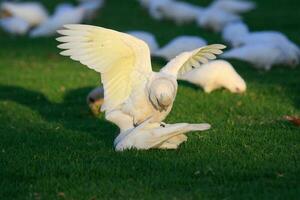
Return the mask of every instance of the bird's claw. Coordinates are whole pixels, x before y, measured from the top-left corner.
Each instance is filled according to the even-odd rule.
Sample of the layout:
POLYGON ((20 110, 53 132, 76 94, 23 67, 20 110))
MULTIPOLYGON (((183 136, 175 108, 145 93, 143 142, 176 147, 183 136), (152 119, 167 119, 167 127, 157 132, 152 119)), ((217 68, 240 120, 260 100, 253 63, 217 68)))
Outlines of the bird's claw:
POLYGON ((160 127, 166 127, 166 123, 162 122, 160 123, 160 127))

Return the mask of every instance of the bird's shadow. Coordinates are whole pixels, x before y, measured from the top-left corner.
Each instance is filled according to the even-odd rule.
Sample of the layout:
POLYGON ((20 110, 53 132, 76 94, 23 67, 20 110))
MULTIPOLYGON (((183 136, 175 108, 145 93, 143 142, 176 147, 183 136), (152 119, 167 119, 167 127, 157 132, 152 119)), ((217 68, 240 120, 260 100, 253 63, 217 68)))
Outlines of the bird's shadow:
POLYGON ((57 123, 61 125, 66 129, 73 130, 75 134, 77 132, 82 132, 90 134, 105 141, 110 147, 114 137, 118 131, 117 127, 105 120, 103 115, 97 118, 93 116, 90 112, 86 103, 86 96, 92 88, 90 87, 86 87, 67 91, 61 103, 51 102, 43 93, 26 89, 18 86, 10 86, 0 85, 0 101, 12 101, 27 107, 36 112, 46 121, 50 123, 57 123))

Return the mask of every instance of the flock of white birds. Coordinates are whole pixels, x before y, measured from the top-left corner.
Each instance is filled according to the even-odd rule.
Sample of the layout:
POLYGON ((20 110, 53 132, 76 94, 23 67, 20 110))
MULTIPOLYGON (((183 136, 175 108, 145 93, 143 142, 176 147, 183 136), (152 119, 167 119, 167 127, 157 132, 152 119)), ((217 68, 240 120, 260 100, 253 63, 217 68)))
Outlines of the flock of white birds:
MULTIPOLYGON (((125 33, 99 27, 79 24, 93 18, 103 6, 105 0, 80 0, 77 6, 66 3, 59 4, 51 17, 41 3, 34 2, 4 2, 0 4, 1 14, 0 26, 7 32, 13 35, 23 35, 27 34, 31 37, 39 37, 52 36, 58 33, 63 36, 56 39, 62 43, 58 47, 64 50, 61 54, 79 62, 100 73, 103 86, 92 91, 88 97, 88 103, 93 107, 101 105, 101 111, 105 111, 105 118, 120 127, 120 134, 115 140, 115 150, 121 150, 134 148, 141 149, 159 148, 164 149, 176 149, 183 142, 187 140, 185 133, 192 131, 202 131, 210 128, 210 124, 190 124, 186 123, 174 124, 165 124, 163 121, 172 109, 178 86, 177 80, 184 80, 202 87, 205 92, 209 93, 220 88, 225 88, 233 93, 241 93, 246 91, 246 83, 229 62, 224 60, 211 61, 226 47, 222 45, 207 45, 206 40, 198 36, 178 36, 162 47, 159 46, 154 35, 148 32, 138 30, 125 33), (169 62, 158 72, 152 72, 150 55, 163 58, 169 62)), ((233 47, 220 56, 223 58, 232 58, 249 62, 259 69, 270 70, 273 65, 295 66, 299 65, 300 52, 299 47, 287 38, 284 34, 274 31, 266 31, 250 32, 248 27, 242 20, 241 14, 256 9, 256 4, 248 0, 215 0, 206 8, 181 1, 173 0, 137 0, 154 20, 171 20, 179 26, 186 23, 195 22, 198 27, 221 33, 224 42, 233 47)))
POLYGON ((38 37, 42 37, 51 36, 55 35, 57 30, 65 24, 72 24, 85 22, 91 19, 103 6, 105 0, 78 0, 80 4, 76 5, 76 6, 70 3, 62 3, 57 5, 52 15, 50 15, 46 9, 41 3, 37 2, 17 2, 5 1, 0 4, 1 15, 0 26, 3 30, 13 35, 24 35, 29 34, 29 36, 33 38, 38 37))
MULTIPOLYGON (((194 22, 201 28, 207 29, 221 34, 224 42, 233 48, 225 53, 220 57, 227 59, 236 59, 245 61, 251 63, 254 67, 265 70, 270 70, 272 66, 279 65, 295 67, 299 64, 300 56, 300 50, 298 46, 287 38, 284 34, 276 31, 266 31, 250 32, 248 26, 244 23, 240 14, 251 11, 256 8, 256 4, 248 0, 215 0, 207 7, 202 7, 176 0, 139 0, 140 4, 147 9, 151 17, 156 20, 160 20, 165 19, 174 21, 177 25, 194 22)), ((205 40, 200 37, 182 36, 175 39, 163 48, 153 52, 153 56, 160 56, 168 60, 178 54, 179 49, 182 49, 183 51, 192 50, 194 46, 184 44, 206 45, 205 40)), ((145 38, 146 41, 151 42, 145 38)))

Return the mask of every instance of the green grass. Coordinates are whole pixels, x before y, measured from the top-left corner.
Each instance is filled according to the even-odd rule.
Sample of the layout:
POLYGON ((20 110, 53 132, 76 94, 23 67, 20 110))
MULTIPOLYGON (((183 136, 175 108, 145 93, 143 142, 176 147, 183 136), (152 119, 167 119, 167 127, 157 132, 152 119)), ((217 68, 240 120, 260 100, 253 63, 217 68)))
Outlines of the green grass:
MULTIPOLYGON (((85 97, 88 91, 99 84, 98 74, 67 58, 59 56, 54 38, 30 40, 26 38, 12 38, 0 32, 0 189, 0 199, 134 199, 300 199, 300 132, 298 128, 282 120, 283 115, 300 115, 300 68, 293 70, 283 67, 278 67, 267 73, 255 70, 245 63, 233 62, 238 72, 244 77, 248 84, 247 94, 235 95, 221 89, 208 95, 192 85, 181 82, 173 110, 166 122, 210 122, 214 128, 204 133, 190 133, 188 142, 175 151, 128 151, 121 153, 114 152, 112 143, 118 132, 117 126, 106 121, 103 117, 95 118, 91 115, 85 102, 85 97)), ((219 35, 201 30, 193 24, 179 27, 168 21, 158 22, 151 19, 141 7, 133 0, 107 0, 104 9, 96 20, 90 23, 124 31, 135 29, 141 29, 153 32, 157 37, 161 45, 174 37, 183 34, 201 35, 211 43, 221 41, 219 35)), ((298 0, 257 0, 258 9, 245 15, 245 20, 252 30, 260 30, 267 29, 283 31, 296 43, 300 43, 299 33, 300 4, 298 0)), ((156 70, 165 63, 160 60, 152 60, 156 70)), ((58 0, 44 1, 52 10, 58 0)), ((195 3, 199 0, 188 0, 195 3)), ((210 1, 205 0, 203 6, 210 1)))

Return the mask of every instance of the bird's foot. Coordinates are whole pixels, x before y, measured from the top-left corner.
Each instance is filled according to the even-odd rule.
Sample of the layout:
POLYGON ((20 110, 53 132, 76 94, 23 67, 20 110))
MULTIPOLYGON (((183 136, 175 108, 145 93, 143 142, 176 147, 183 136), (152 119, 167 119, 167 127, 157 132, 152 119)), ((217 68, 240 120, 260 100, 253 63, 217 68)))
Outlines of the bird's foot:
POLYGON ((166 127, 166 123, 162 122, 160 123, 160 127, 166 127))

